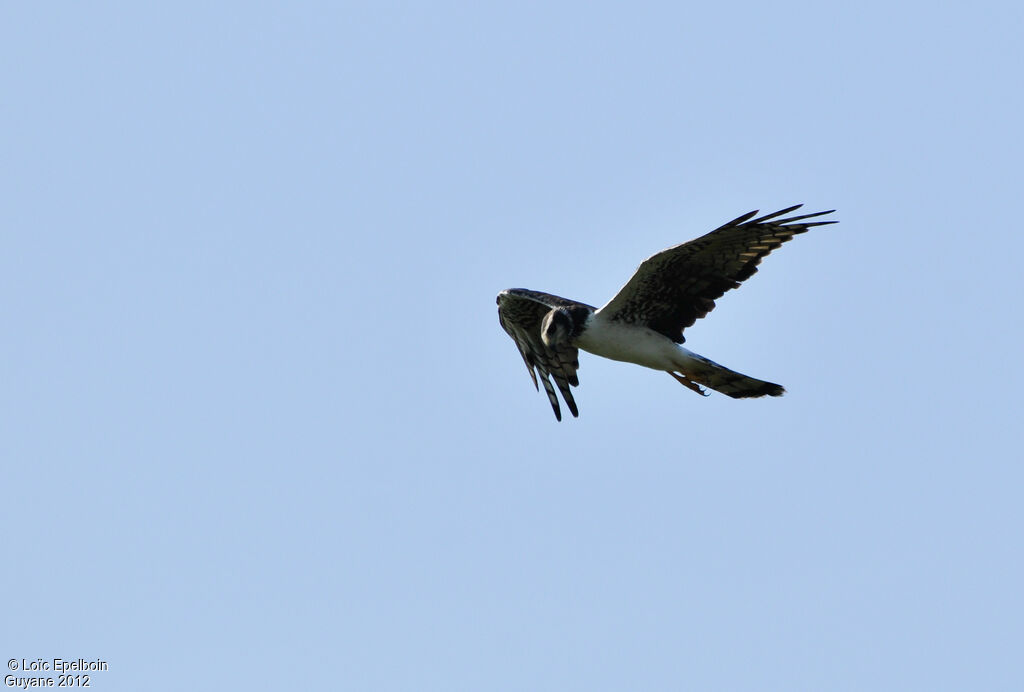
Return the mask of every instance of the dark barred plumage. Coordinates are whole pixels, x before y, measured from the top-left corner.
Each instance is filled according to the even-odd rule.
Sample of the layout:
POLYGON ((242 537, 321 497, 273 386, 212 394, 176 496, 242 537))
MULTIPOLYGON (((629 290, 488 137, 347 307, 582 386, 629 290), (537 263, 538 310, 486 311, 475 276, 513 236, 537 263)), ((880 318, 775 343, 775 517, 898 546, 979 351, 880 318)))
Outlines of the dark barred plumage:
POLYGON ((556 386, 574 417, 579 415, 570 387, 577 386, 578 348, 606 357, 665 371, 694 392, 704 394, 701 384, 733 398, 782 396, 784 387, 735 372, 682 347, 684 330, 715 308, 715 300, 754 274, 761 259, 796 235, 836 221, 807 221, 832 211, 780 218, 802 206, 798 205, 757 218, 754 210, 697 239, 659 252, 643 262, 622 289, 601 309, 553 295, 525 289, 509 289, 497 295, 500 325, 514 339, 536 387, 538 372, 557 419, 562 420, 556 386))
POLYGON ((524 289, 508 289, 498 294, 497 298, 500 324, 515 342, 537 389, 538 381, 535 371, 540 373, 540 381, 544 387, 557 419, 561 421, 561 412, 558 399, 550 380, 552 377, 572 415, 578 418, 578 410, 569 386, 578 386, 579 382, 576 373, 578 366, 578 349, 571 345, 571 340, 581 332, 586 319, 595 309, 591 306, 567 300, 550 294, 524 289), (554 309, 564 310, 570 319, 572 326, 568 341, 547 345, 542 338, 541 325, 545 316, 554 309))
POLYGON ((645 324, 678 343, 684 343, 683 330, 708 314, 715 306, 715 300, 754 274, 761 259, 796 235, 803 233, 815 226, 831 224, 836 221, 798 222, 828 214, 834 210, 781 219, 776 218, 798 209, 801 204, 754 219, 756 211, 750 212, 699 238, 655 254, 642 263, 632 277, 613 299, 600 310, 611 319, 634 324, 645 324))

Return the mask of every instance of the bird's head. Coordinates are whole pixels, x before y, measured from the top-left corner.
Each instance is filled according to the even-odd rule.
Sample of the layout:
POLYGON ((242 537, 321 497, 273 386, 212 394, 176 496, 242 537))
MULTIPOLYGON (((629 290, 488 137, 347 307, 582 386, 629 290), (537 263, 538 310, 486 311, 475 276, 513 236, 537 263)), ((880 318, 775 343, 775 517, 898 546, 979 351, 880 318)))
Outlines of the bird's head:
POLYGON ((552 349, 569 343, 573 329, 573 319, 566 310, 559 308, 554 308, 546 314, 541 325, 541 336, 544 343, 552 349))

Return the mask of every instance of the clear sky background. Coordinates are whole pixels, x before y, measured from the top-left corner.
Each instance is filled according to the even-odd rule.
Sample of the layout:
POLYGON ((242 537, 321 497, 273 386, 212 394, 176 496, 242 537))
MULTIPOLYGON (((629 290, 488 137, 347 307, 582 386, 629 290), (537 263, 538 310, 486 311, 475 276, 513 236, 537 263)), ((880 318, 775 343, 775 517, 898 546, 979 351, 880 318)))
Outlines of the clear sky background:
POLYGON ((6 3, 0 10, 0 288, 0 439, 4 560, 0 657, 105 659, 110 670, 93 675, 94 690, 1024 690, 1024 602, 1020 216, 1023 106, 1020 3, 326 3, 6 3), (581 354, 580 418, 557 423, 497 320, 494 295, 505 287, 524 286, 602 305, 645 257, 755 208, 768 212, 803 201, 809 211, 836 208, 839 223, 796 238, 687 333, 687 346, 732 368, 786 385, 783 399, 699 398, 663 374, 581 354))

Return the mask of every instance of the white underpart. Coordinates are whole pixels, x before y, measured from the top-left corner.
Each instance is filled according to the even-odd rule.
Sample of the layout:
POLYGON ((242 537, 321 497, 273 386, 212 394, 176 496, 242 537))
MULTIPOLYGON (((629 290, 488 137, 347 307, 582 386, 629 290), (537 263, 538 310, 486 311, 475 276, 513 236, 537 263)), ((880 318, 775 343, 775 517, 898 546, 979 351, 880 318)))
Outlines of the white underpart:
POLYGON ((576 346, 588 352, 610 359, 627 362, 662 371, 681 371, 696 361, 701 362, 703 358, 674 342, 667 337, 647 327, 628 324, 607 319, 598 312, 589 316, 582 334, 576 339, 576 346))

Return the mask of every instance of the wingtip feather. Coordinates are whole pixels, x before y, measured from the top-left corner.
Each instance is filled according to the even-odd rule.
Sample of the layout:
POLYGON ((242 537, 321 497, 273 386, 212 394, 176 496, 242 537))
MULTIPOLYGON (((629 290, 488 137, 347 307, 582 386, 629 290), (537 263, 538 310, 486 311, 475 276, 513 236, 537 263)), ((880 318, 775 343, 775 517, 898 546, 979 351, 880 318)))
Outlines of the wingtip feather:
POLYGON ((804 204, 798 204, 755 219, 750 223, 762 223, 766 221, 786 214, 801 208, 804 204))
MULTIPOLYGON (((807 219, 823 216, 829 214, 834 213, 836 209, 801 215, 781 220, 780 223, 786 223, 786 224, 807 219)), ((828 223, 836 223, 836 221, 830 221, 826 222, 815 222, 815 224, 828 223)), ((814 224, 806 224, 810 226, 814 224)))
POLYGON ((717 228, 714 232, 729 227, 739 225, 746 222, 758 214, 760 210, 753 210, 730 221, 717 228))

